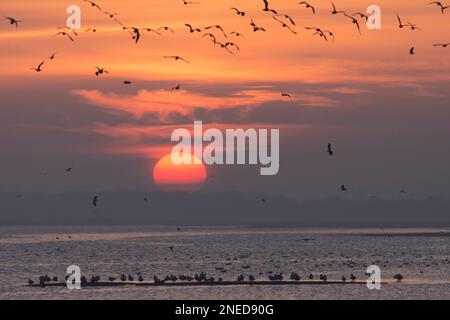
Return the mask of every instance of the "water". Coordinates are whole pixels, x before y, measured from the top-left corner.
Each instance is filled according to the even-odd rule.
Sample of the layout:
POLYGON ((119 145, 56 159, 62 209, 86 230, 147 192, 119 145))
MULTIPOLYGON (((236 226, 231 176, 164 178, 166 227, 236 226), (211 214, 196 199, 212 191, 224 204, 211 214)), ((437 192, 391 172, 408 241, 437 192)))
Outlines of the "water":
POLYGON ((450 299, 450 229, 399 230, 359 229, 344 230, 217 228, 184 228, 179 232, 170 227, 1 227, 0 232, 0 299, 450 299), (29 278, 36 279, 41 275, 57 276, 63 280, 67 266, 77 264, 87 277, 99 274, 104 281, 110 276, 118 277, 121 273, 137 275, 140 271, 146 280, 152 279, 155 274, 162 278, 168 274, 182 274, 193 275, 202 271, 216 278, 221 277, 225 280, 235 280, 240 273, 246 276, 252 274, 259 280, 266 280, 269 271, 289 276, 291 272, 298 272, 303 279, 311 273, 317 275, 324 273, 331 279, 339 279, 344 275, 348 278, 351 273, 363 280, 367 266, 374 264, 381 267, 383 279, 391 280, 393 275, 400 273, 406 277, 404 283, 383 285, 381 291, 370 291, 363 285, 242 286, 220 287, 141 287, 89 288, 73 291, 63 288, 33 288, 24 286, 29 278), (223 267, 228 271, 222 274, 216 267, 223 267), (243 269, 244 265, 251 268, 243 269))

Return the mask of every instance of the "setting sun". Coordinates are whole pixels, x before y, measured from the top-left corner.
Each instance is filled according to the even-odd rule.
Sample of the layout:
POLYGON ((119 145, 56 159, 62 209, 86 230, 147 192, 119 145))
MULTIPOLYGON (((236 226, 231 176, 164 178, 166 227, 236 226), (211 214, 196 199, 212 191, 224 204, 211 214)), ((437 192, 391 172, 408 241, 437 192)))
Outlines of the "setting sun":
MULTIPOLYGON (((154 183, 164 190, 177 191, 194 191, 199 189, 206 180, 207 175, 205 166, 203 164, 185 164, 177 165, 173 163, 171 154, 169 154, 159 160, 154 167, 153 172, 154 183)), ((191 157, 194 158, 193 154, 191 157)), ((194 163, 194 161, 190 162, 194 163)))

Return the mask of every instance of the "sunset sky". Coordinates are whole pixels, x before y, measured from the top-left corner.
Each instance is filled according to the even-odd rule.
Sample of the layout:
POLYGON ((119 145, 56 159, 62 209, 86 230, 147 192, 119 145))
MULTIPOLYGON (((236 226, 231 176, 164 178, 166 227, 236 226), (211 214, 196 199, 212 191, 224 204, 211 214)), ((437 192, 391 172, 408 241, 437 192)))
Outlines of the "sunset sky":
POLYGON ((177 128, 192 128, 194 120, 202 120, 208 128, 279 128, 281 133, 281 162, 279 176, 259 177, 259 167, 207 167, 209 177, 203 190, 255 192, 286 195, 298 199, 327 197, 339 194, 339 185, 346 184, 351 190, 350 197, 383 196, 396 197, 403 188, 416 197, 449 195, 450 185, 450 48, 432 47, 433 43, 450 43, 450 10, 444 14, 426 1, 383 0, 375 1, 335 0, 336 9, 351 12, 365 12, 369 5, 376 4, 382 8, 382 30, 368 30, 361 19, 361 36, 349 19, 342 15, 331 15, 331 1, 309 0, 317 9, 316 16, 295 1, 271 0, 271 7, 295 19, 297 35, 292 34, 264 12, 262 0, 198 0, 200 4, 185 6, 181 0, 154 1, 142 0, 101 0, 97 2, 104 10, 118 13, 118 19, 128 26, 157 29, 169 25, 176 33, 161 31, 161 35, 144 32, 140 42, 135 44, 131 36, 107 16, 83 1, 43 0, 0 1, 0 15, 14 17, 22 21, 17 30, 6 21, 0 22, 0 112, 0 169, 1 177, 0 192, 57 192, 66 190, 155 189, 151 170, 157 161, 171 151, 170 133, 177 128), (212 31, 221 42, 235 41, 241 49, 232 55, 198 33, 190 34, 185 22, 199 28, 220 24, 226 32, 239 31, 246 39, 229 36, 228 41, 217 31, 212 31), (74 42, 55 35, 67 20, 66 8, 74 3, 82 8, 82 28, 74 42), (336 42, 326 42, 305 26, 334 31, 336 42), (396 12, 406 21, 417 24, 420 30, 398 29, 396 12), (46 61, 40 74, 30 70, 55 52, 57 58, 46 61), (335 145, 336 156, 331 160, 325 153, 328 141, 335 145), (76 169, 69 182, 61 170, 71 165, 76 169), (162 58, 169 55, 179 55, 191 62, 185 63, 162 58), (96 78, 95 66, 105 67, 110 73, 96 78), (253 33, 250 19, 268 31, 253 33), (246 12, 246 17, 237 16, 229 7, 236 7, 246 12), (281 92, 293 94, 291 99, 282 97, 281 92), (49 172, 47 179, 42 179, 39 172, 49 172), (97 28, 97 33, 84 32, 89 28, 97 28), (410 47, 415 47, 416 55, 409 55, 410 47), (170 90, 180 83, 181 91, 170 90), (132 81, 131 85, 123 85, 124 80, 132 81))

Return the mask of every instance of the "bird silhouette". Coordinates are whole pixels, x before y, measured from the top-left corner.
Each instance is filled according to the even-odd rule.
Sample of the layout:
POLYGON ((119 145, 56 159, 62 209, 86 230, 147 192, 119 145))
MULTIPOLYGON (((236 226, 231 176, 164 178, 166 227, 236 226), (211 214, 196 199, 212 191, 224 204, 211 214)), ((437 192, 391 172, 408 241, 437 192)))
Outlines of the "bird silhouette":
POLYGON ((23 21, 19 20, 18 20, 12 17, 6 17, 2 20, 8 20, 10 24, 11 25, 15 25, 16 29, 18 28, 19 24, 20 23, 23 21))
POLYGON ((232 32, 230 32, 229 35, 233 35, 237 37, 241 37, 245 39, 245 37, 242 33, 234 31, 232 32))
POLYGON ((397 12, 397 18, 399 25, 398 25, 401 30, 403 28, 407 25, 403 24, 403 23, 401 18, 399 14, 397 12))
POLYGON ((83 1, 88 3, 92 6, 90 7, 94 7, 96 8, 102 12, 104 13, 104 12, 100 6, 93 2, 89 0, 83 0, 83 1))
POLYGON ((159 31, 163 30, 166 31, 170 31, 171 33, 175 33, 173 29, 167 26, 161 26, 163 27, 160 27, 156 30, 159 31))
POLYGON ((245 16, 247 14, 243 11, 240 11, 239 9, 232 7, 234 8, 230 8, 230 9, 235 11, 237 15, 241 16, 245 16))
POLYGON ((450 47, 450 43, 442 43, 440 44, 434 44, 432 45, 436 47, 440 47, 447 48, 449 45, 450 47))
POLYGON ((225 38, 227 38, 227 35, 224 30, 220 25, 215 25, 211 26, 205 27, 205 30, 209 30, 214 28, 221 31, 225 38))
POLYGON ((74 39, 70 36, 72 35, 70 35, 66 32, 60 32, 56 34, 57 36, 60 35, 65 36, 70 40, 73 42, 74 42, 74 39))
POLYGON ((252 19, 250 24, 253 28, 253 31, 256 32, 260 31, 265 32, 267 31, 262 27, 259 27, 255 24, 253 20, 252 19))
POLYGON ((175 91, 180 90, 181 86, 179 83, 178 85, 177 85, 170 90, 175 91))
POLYGON ((277 14, 277 11, 269 8, 269 4, 268 0, 263 0, 264 6, 263 11, 267 12, 271 12, 272 13, 277 14))
POLYGON ((277 14, 274 16, 279 17, 289 20, 290 23, 295 26, 296 24, 294 20, 288 15, 284 14, 277 14))
POLYGON ((411 55, 415 55, 416 53, 415 54, 415 49, 413 46, 411 49, 410 47, 409 54, 411 55))
POLYGON ((78 36, 78 33, 75 31, 76 30, 67 26, 63 26, 56 28, 59 30, 64 29, 69 31, 73 33, 73 35, 78 36))
POLYGON ((182 0, 184 5, 201 4, 199 3, 201 2, 195 2, 184 0, 182 0))
POLYGON ((117 13, 103 12, 104 14, 108 16, 112 19, 119 14, 117 13))
POLYGON ((215 44, 217 44, 217 40, 216 36, 211 33, 207 33, 201 36, 204 37, 209 37, 211 41, 215 44))
POLYGON ((440 7, 442 15, 443 13, 444 15, 445 10, 449 9, 450 7, 450 6, 443 6, 445 5, 441 2, 435 1, 428 4, 431 5, 435 5, 439 7, 440 7))
POLYGON ((133 84, 131 83, 133 82, 126 80, 122 82, 126 85, 128 85, 133 84))
POLYGON ((174 59, 176 61, 183 61, 187 63, 191 63, 189 61, 179 56, 165 56, 162 58, 169 59, 174 59))
POLYGON ((359 16, 360 18, 364 18, 367 22, 369 18, 369 16, 368 15, 360 12, 358 12, 351 15, 354 16, 352 17, 359 16))
POLYGON ((332 145, 333 144, 329 143, 327 149, 328 154, 331 156, 335 155, 334 154, 334 151, 332 149, 332 145))
POLYGON ((303 1, 297 4, 304 5, 305 5, 305 8, 310 9, 312 10, 313 14, 316 14, 316 10, 314 6, 311 5, 307 2, 303 1))
POLYGON ((280 23, 282 26, 282 27, 287 29, 294 34, 296 34, 298 33, 294 30, 288 25, 284 22, 279 19, 275 16, 273 16, 273 19, 280 23))
POLYGON ((92 203, 94 207, 97 207, 98 206, 99 198, 98 196, 94 196, 92 200, 92 203))
POLYGON ((348 191, 347 187, 345 185, 341 185, 340 189, 342 189, 340 190, 344 192, 348 191))
POLYGON ((190 24, 185 24, 185 26, 189 28, 189 32, 192 33, 198 32, 201 33, 201 29, 197 28, 195 28, 190 24))
POLYGON ((42 66, 44 65, 45 61, 43 61, 35 68, 31 68, 31 70, 35 70, 37 72, 41 72, 42 70, 42 66))
POLYGON ((96 66, 97 67, 93 67, 97 69, 95 73, 96 76, 99 76, 105 73, 108 74, 109 74, 109 72, 103 68, 98 67, 96 66))
POLYGON ((291 95, 286 93, 283 93, 281 94, 283 98, 284 97, 291 98, 292 96, 291 95))
POLYGON ((48 57, 48 59, 53 60, 55 59, 56 55, 56 53, 52 53, 52 55, 48 57))
POLYGON ((67 173, 71 173, 73 169, 72 167, 68 167, 70 168, 66 168, 65 170, 67 173))
POLYGON ((334 15, 339 14, 346 14, 346 12, 344 11, 337 11, 335 4, 333 2, 331 3, 332 5, 332 12, 330 12, 334 15))

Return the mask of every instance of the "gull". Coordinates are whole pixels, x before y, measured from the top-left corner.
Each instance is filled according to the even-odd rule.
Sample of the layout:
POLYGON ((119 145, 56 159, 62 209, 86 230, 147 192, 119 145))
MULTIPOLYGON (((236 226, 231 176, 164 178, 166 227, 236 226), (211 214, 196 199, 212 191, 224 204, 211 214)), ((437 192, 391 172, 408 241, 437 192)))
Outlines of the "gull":
POLYGON ((76 36, 78 36, 78 33, 73 29, 69 27, 65 26, 62 26, 57 28, 58 30, 63 29, 69 30, 70 31, 76 36))
POLYGON ((207 33, 205 34, 201 37, 209 36, 211 40, 215 45, 217 42, 217 41, 216 37, 212 34, 211 33, 207 33))
POLYGON ((275 14, 276 14, 278 13, 274 10, 269 8, 269 5, 268 0, 263 0, 264 4, 264 7, 263 11, 267 12, 271 12, 275 14))
POLYGON ((22 21, 16 19, 12 17, 6 17, 2 20, 9 20, 10 25, 15 25, 17 30, 18 27, 18 24, 22 22, 22 21))
POLYGON ((227 45, 219 42, 214 43, 217 44, 222 48, 228 51, 230 54, 235 54, 229 49, 228 49, 227 45))
POLYGON ((420 29, 417 25, 410 22, 407 22, 407 27, 408 25, 411 29, 412 30, 420 30, 420 29))
POLYGON ((290 27, 285 23, 274 16, 273 15, 273 19, 277 21, 281 24, 283 28, 287 28, 290 31, 295 34, 297 34, 297 32, 290 27))
POLYGON ((176 91, 181 89, 181 85, 179 83, 178 85, 174 87, 170 90, 175 91, 176 91))
POLYGON ((284 97, 291 98, 292 96, 291 95, 286 93, 283 93, 281 94, 283 98, 284 97))
POLYGON ((441 9, 442 14, 444 14, 444 11, 449 8, 450 8, 450 6, 445 6, 441 3, 443 2, 434 1, 434 2, 429 3, 429 5, 433 5, 434 4, 440 7, 441 9))
POLYGON ((94 196, 92 200, 92 203, 94 207, 97 207, 98 206, 99 198, 98 196, 94 196))
POLYGON ((57 36, 60 35, 65 36, 71 40, 73 42, 74 40, 68 33, 64 32, 60 32, 56 34, 57 36))
POLYGON ((226 42, 225 44, 225 48, 227 48, 228 46, 235 47, 239 52, 240 50, 240 49, 237 44, 236 44, 232 42, 226 42))
POLYGON ((98 76, 105 73, 108 74, 109 74, 109 72, 103 68, 97 67, 98 66, 94 67, 98 70, 95 73, 96 76, 98 76))
POLYGON ((368 22, 369 16, 363 13, 359 12, 355 13, 351 16, 355 17, 353 16, 359 16, 361 18, 365 18, 366 22, 367 20, 368 22))
POLYGON ((238 32, 232 31, 234 32, 229 33, 229 35, 235 35, 237 37, 241 37, 245 39, 245 36, 238 32))
POLYGON ((139 28, 133 27, 124 27, 125 30, 131 30, 133 35, 132 38, 134 39, 136 44, 138 43, 141 37, 140 31, 139 28))
POLYGON ((187 63, 191 63, 190 62, 183 58, 179 56, 165 56, 162 58, 169 59, 174 59, 176 61, 183 61, 187 63))
POLYGON ((52 55, 48 57, 48 59, 53 60, 55 59, 56 53, 53 53, 52 55))
POLYGON ((406 26, 408 25, 404 25, 402 22, 400 15, 397 13, 397 19, 399 23, 399 28, 401 29, 405 27, 406 26))
POLYGON ((87 2, 91 4, 91 7, 94 7, 103 12, 103 11, 100 6, 93 2, 89 0, 84 0, 82 1, 87 2))
POLYGON ((328 40, 325 34, 320 28, 314 27, 305 27, 306 30, 315 30, 315 34, 314 32, 313 36, 316 35, 320 35, 318 36, 323 37, 325 41, 329 41, 328 40))
POLYGON ((347 17, 351 19, 353 24, 355 24, 357 28, 359 33, 361 34, 360 26, 358 21, 357 19, 353 17, 348 15, 349 14, 343 14, 347 17))
POLYGON ((437 46, 445 48, 449 46, 450 46, 450 43, 444 43, 440 44, 433 44, 433 46, 437 46))
POLYGON ((118 13, 116 13, 104 12, 104 14, 109 16, 111 19, 118 15, 118 13))
POLYGON ((333 32, 326 30, 323 31, 324 35, 325 33, 329 33, 327 34, 333 38, 333 42, 335 42, 335 37, 333 32))
POLYGON ((227 35, 223 29, 220 25, 215 25, 207 27, 204 29, 207 30, 214 28, 220 30, 223 34, 226 39, 227 37, 227 35))
POLYGON ((409 54, 411 55, 415 55, 415 49, 413 46, 411 49, 410 47, 409 54))
POLYGON ((44 61, 40 63, 37 68, 31 68, 31 70, 35 70, 37 72, 41 72, 42 70, 42 65, 46 62, 44 61))
POLYGON ((265 32, 267 31, 264 28, 260 27, 259 27, 255 24, 253 20, 252 19, 250 24, 253 28, 253 31, 256 32, 260 31, 265 32))
POLYGON ((184 5, 199 4, 201 3, 198 2, 194 2, 183 0, 182 0, 184 5))
POLYGON ((346 14, 346 12, 344 11, 338 11, 337 12, 336 7, 333 2, 331 3, 333 8, 331 13, 334 15, 339 14, 339 13, 342 14, 346 14))
POLYGON ((240 9, 234 8, 230 8, 231 10, 235 10, 237 15, 241 16, 245 16, 246 14, 245 12, 238 10, 240 9))
POLYGON ((333 144, 329 143, 327 149, 328 154, 331 156, 333 156, 334 152, 332 149, 332 145, 333 144))
POLYGON ((197 32, 201 33, 201 29, 197 28, 193 28, 192 25, 188 24, 185 24, 185 26, 189 28, 190 33, 194 33, 197 32))
POLYGON ((163 30, 165 31, 169 31, 173 33, 175 33, 170 27, 166 26, 163 26, 159 28, 158 27, 157 31, 163 30))
POLYGON ((345 192, 348 191, 347 187, 345 185, 341 185, 341 189, 340 187, 341 191, 345 192))
POLYGON ((85 30, 85 32, 93 32, 93 33, 97 32, 97 29, 93 28, 88 28, 90 29, 85 30))
POLYGON ((291 24, 295 26, 296 25, 294 20, 288 15, 284 14, 278 14, 274 16, 281 17, 282 17, 289 20, 291 23, 291 24))
POLYGON ((153 32, 161 36, 161 33, 160 33, 156 30, 149 28, 145 28, 144 30, 148 32, 153 32))
POLYGON ((132 83, 132 82, 127 80, 126 79, 123 83, 127 85, 133 84, 132 83))
POLYGON ((308 3, 304 1, 297 4, 303 5, 301 4, 306 5, 304 6, 308 9, 310 8, 312 11, 314 15, 316 12, 315 8, 311 5, 308 3))

